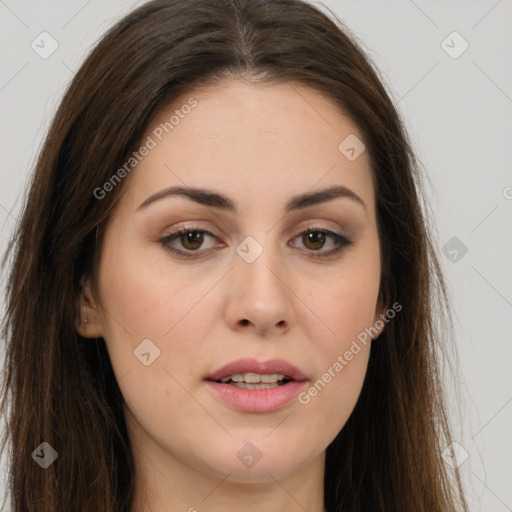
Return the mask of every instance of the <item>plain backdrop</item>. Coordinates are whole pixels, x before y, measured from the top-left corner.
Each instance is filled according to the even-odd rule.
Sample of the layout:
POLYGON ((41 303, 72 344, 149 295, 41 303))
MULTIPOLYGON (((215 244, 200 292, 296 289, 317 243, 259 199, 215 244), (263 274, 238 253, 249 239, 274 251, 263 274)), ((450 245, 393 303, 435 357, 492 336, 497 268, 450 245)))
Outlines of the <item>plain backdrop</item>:
MULTIPOLYGON (((397 0, 382 2, 375 0, 335 0, 322 2, 345 22, 375 63, 406 124, 418 156, 428 177, 426 192, 435 216, 440 257, 448 280, 454 311, 462 398, 453 395, 451 403, 459 445, 458 452, 472 511, 495 512, 512 511, 512 375, 512 29, 512 0, 455 1, 397 0)), ((0 0, 0 134, 2 160, 0 170, 0 248, 2 252, 20 210, 22 194, 50 121, 68 83, 95 42, 116 20, 141 3, 116 0, 72 0, 66 1, 0 0)), ((2 460, 1 470, 4 477, 6 460, 2 460)))

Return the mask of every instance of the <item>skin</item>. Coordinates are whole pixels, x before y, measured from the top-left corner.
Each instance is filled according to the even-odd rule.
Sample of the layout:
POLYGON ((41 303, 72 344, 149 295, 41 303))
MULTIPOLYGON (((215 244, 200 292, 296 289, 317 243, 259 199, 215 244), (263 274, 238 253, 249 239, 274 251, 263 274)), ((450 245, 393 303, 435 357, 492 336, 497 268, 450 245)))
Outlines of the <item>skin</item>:
POLYGON ((108 222, 95 281, 84 280, 77 331, 85 337, 104 337, 125 404, 126 420, 136 464, 136 501, 132 512, 216 511, 323 512, 323 479, 326 448, 346 422, 358 399, 367 367, 371 341, 306 405, 296 400, 274 413, 239 412, 220 401, 204 384, 203 378, 227 363, 243 357, 286 359, 302 370, 312 384, 322 376, 365 328, 372 326, 387 309, 379 305, 380 250, 369 158, 366 151, 351 162, 337 148, 350 133, 363 139, 357 127, 336 104, 303 84, 257 85, 232 79, 219 85, 185 95, 163 109, 152 122, 143 140, 193 95, 199 104, 151 151, 123 181, 123 194, 108 222), (198 204, 185 197, 174 196, 137 209, 150 195, 173 185, 207 188, 226 195, 238 204, 236 213, 198 204), (284 204, 293 196, 334 185, 347 186, 365 202, 366 209, 350 198, 338 198, 284 215, 284 204), (159 240, 182 227, 209 230, 202 245, 178 238, 169 244, 185 252, 202 251, 199 257, 184 260, 168 252, 159 240), (322 259, 312 257, 337 247, 337 242, 327 236, 323 246, 300 235, 310 227, 333 230, 354 242, 336 255, 322 259), (254 262, 248 264, 235 250, 248 235, 254 238, 264 250, 254 262), (147 367, 133 353, 143 339, 151 339, 161 354, 147 367), (261 458, 251 469, 242 464, 236 453, 249 441, 261 452, 261 458))

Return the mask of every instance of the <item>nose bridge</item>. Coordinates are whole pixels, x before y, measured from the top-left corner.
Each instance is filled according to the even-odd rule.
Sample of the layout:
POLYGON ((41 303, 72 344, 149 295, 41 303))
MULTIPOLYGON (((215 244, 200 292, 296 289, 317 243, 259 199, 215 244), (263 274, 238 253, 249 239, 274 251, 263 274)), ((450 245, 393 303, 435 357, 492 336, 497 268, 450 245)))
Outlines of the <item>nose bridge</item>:
POLYGON ((285 266, 279 257, 279 250, 272 241, 272 236, 268 235, 257 235, 262 242, 251 236, 246 237, 236 248, 236 258, 231 278, 229 295, 232 301, 232 311, 236 312, 236 322, 249 320, 260 330, 270 328, 285 321, 289 323, 292 317, 291 293, 286 284, 285 266))
MULTIPOLYGON (((282 295, 283 291, 279 289, 282 285, 281 281, 275 276, 277 268, 281 268, 281 272, 284 267, 279 261, 278 251, 275 246, 271 241, 272 236, 260 234, 258 237, 261 242, 252 236, 248 236, 236 247, 237 259, 235 266, 235 273, 242 281, 245 284, 244 289, 250 291, 254 294, 262 294, 262 298, 268 295, 274 296, 282 295)), ((266 299, 271 300, 270 296, 266 299)))

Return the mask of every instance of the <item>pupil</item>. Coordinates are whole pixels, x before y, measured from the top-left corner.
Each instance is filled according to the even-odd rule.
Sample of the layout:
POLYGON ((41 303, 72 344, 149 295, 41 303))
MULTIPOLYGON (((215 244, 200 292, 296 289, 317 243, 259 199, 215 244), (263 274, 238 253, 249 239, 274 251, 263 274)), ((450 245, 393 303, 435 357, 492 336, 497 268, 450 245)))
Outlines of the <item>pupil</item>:
POLYGON ((190 249, 196 249, 201 246, 202 242, 202 234, 197 232, 189 232, 185 234, 184 246, 190 249))
POLYGON ((316 249, 320 248, 324 245, 325 241, 325 234, 321 232, 315 231, 314 232, 310 232, 306 234, 305 235, 307 243, 312 245, 314 246, 310 248, 316 249))

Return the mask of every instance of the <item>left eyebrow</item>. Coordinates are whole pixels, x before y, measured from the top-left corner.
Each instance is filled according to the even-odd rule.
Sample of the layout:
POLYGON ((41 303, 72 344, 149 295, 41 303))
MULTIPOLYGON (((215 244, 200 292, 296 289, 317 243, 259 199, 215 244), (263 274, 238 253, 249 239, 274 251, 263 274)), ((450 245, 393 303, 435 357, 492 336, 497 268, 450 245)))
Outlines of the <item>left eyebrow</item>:
MULTIPOLYGON (((150 196, 140 204, 137 210, 145 209, 151 204, 161 200, 175 196, 183 196, 199 204, 232 212, 238 212, 238 207, 234 201, 221 193, 206 189, 190 187, 173 186, 162 190, 150 196)), ((286 203, 284 211, 287 213, 309 207, 338 198, 348 198, 360 205, 367 211, 366 205, 362 199, 354 192, 345 186, 334 186, 319 191, 306 193, 294 196, 286 203)))

